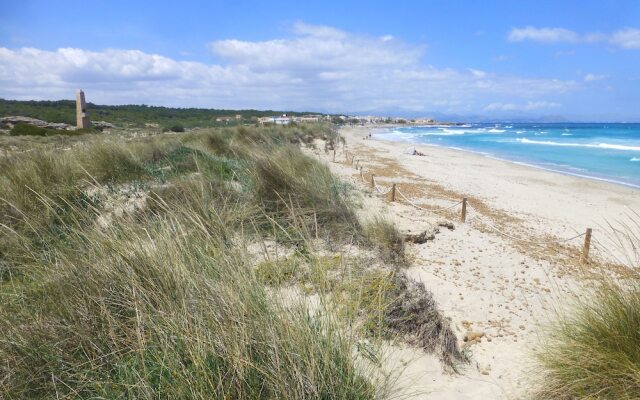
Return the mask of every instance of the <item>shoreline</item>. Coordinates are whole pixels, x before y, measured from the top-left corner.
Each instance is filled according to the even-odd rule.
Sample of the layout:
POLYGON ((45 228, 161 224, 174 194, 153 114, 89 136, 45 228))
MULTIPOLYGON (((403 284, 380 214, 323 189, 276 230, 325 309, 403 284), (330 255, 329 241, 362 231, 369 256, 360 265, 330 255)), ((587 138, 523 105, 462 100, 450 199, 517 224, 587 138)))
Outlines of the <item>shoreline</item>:
MULTIPOLYGON (((640 191, 640 184, 622 181, 615 177, 606 177, 595 175, 582 174, 577 172, 573 172, 561 169, 556 169, 542 165, 533 162, 521 161, 505 157, 482 151, 478 151, 451 146, 444 146, 432 143, 422 143, 418 141, 406 140, 402 137, 398 135, 398 140, 376 138, 376 140, 394 143, 405 143, 417 146, 425 146, 463 152, 479 155, 492 159, 516 164, 558 174, 564 175, 613 184, 635 189, 640 191)), ((383 133, 375 130, 385 129, 385 127, 374 126, 370 127, 372 135, 383 133)))
POLYGON ((625 220, 633 210, 640 210, 640 198, 637 187, 570 173, 566 173, 520 162, 502 159, 477 152, 429 144, 408 143, 416 147, 422 146, 429 149, 425 157, 404 155, 408 142, 374 138, 370 140, 361 140, 373 127, 351 127, 340 130, 347 139, 348 147, 387 154, 408 170, 425 179, 461 193, 472 195, 485 200, 494 207, 519 215, 533 215, 548 221, 547 233, 565 236, 581 231, 588 226, 595 228, 606 227, 609 222, 625 220), (572 211, 566 211, 565 207, 571 207, 572 211))

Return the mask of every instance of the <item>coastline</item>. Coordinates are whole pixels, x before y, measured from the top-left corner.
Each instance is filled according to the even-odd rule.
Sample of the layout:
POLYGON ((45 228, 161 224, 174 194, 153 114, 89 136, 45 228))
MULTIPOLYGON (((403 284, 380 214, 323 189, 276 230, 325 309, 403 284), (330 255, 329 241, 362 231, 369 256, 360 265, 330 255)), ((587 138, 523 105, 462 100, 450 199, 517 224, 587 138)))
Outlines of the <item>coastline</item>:
POLYGON ((362 140, 374 127, 342 128, 342 134, 346 137, 348 146, 354 149, 369 149, 390 156, 404 167, 428 181, 435 182, 458 192, 477 196, 489 202, 492 206, 519 214, 532 215, 549 220, 550 225, 566 226, 566 229, 553 229, 548 233, 565 235, 578 232, 583 227, 602 227, 615 220, 625 219, 630 210, 640 210, 640 195, 636 187, 546 168, 521 162, 503 159, 482 153, 428 144, 422 144, 380 139, 362 140), (404 155, 403 150, 410 144, 424 152, 426 157, 404 155), (568 226, 576 226, 572 231, 568 226), (566 212, 567 207, 572 211, 566 212))
MULTIPOLYGON (((398 142, 411 144, 415 146, 425 146, 456 150, 486 156, 486 157, 540 169, 551 172, 610 183, 625 186, 636 189, 640 189, 640 182, 636 179, 626 180, 621 176, 599 174, 596 172, 570 165, 561 164, 550 162, 538 161, 517 156, 513 154, 470 149, 448 145, 443 145, 435 143, 424 143, 417 140, 411 135, 403 134, 395 135, 396 139, 389 138, 390 132, 387 131, 401 126, 388 125, 390 126, 378 126, 372 127, 372 134, 383 136, 376 139, 378 140, 392 142, 398 142)), ((585 144, 563 143, 553 145, 569 147, 593 147, 616 148, 625 147, 625 149, 638 149, 635 147, 615 145, 610 145, 606 143, 597 145, 585 144)), ((630 161, 637 161, 633 157, 630 161)), ((524 141, 528 139, 517 139, 524 141)))
POLYGON ((434 239, 423 244, 407 244, 407 252, 412 261, 406 272, 409 277, 423 283, 433 294, 438 306, 451 321, 461 345, 469 345, 473 363, 456 376, 442 372, 437 359, 419 349, 401 348, 390 352, 390 368, 403 370, 397 384, 399 396, 414 391, 429 393, 429 398, 445 400, 483 398, 509 399, 526 397, 531 394, 531 375, 537 368, 531 356, 550 318, 559 310, 570 305, 587 270, 579 262, 585 228, 594 228, 590 256, 615 262, 621 255, 612 253, 607 240, 608 223, 626 222, 633 210, 640 210, 640 197, 636 189, 616 184, 562 174, 466 151, 411 143, 424 153, 425 157, 402 154, 408 143, 364 138, 373 127, 347 127, 341 129, 348 152, 364 170, 364 179, 340 151, 332 163, 332 155, 315 152, 335 174, 356 187, 361 205, 359 218, 365 220, 381 216, 393 222, 403 234, 439 230, 434 239), (378 185, 388 189, 394 182, 408 198, 426 209, 416 209, 403 199, 389 202, 369 184, 370 174, 374 174, 378 185), (428 208, 448 208, 463 197, 469 197, 467 223, 460 222, 460 206, 438 214, 429 212, 428 208), (558 241, 569 238, 574 240, 548 246, 517 242, 513 237, 536 241, 558 241), (468 332, 480 332, 484 335, 477 342, 467 343, 461 340, 468 332), (506 236, 488 228, 484 221, 488 221, 506 232, 506 236), (453 224, 453 229, 438 229, 443 222, 453 224))

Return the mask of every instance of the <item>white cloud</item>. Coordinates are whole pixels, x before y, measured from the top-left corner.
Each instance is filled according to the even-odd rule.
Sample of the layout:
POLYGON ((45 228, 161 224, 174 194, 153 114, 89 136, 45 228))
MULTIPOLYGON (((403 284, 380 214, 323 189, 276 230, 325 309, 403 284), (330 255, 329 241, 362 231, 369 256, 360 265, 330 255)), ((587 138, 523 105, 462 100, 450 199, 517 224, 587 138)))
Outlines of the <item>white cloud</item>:
POLYGON ((222 61, 217 64, 183 61, 141 51, 112 49, 101 51, 66 48, 50 51, 31 48, 9 49, 0 47, 0 97, 24 99, 45 99, 72 98, 75 88, 84 88, 89 101, 100 103, 142 103, 163 105, 238 108, 302 109, 340 112, 401 110, 454 112, 459 113, 482 112, 487 98, 504 103, 535 102, 548 95, 559 95, 576 89, 580 85, 574 81, 528 78, 496 74, 488 71, 441 68, 423 64, 424 47, 406 44, 390 36, 372 37, 352 34, 335 28, 298 23, 294 25, 291 37, 262 41, 220 40, 210 43, 209 47, 222 61))
POLYGON ((627 29, 620 30, 612 34, 610 41, 612 43, 626 49, 640 49, 640 29, 626 28, 627 29))
POLYGON ((606 75, 602 75, 594 74, 589 73, 584 76, 584 80, 588 82, 593 81, 597 81, 606 79, 607 77, 606 75))
POLYGON ((469 68, 468 71, 471 72, 472 75, 478 78, 483 78, 487 76, 487 74, 485 71, 469 68))
POLYGON ((486 111, 492 112, 499 111, 529 111, 545 109, 556 108, 561 106, 560 104, 555 102, 541 101, 530 101, 524 104, 502 103, 492 103, 488 105, 483 109, 486 111))
POLYGON ((558 57, 571 57, 576 55, 576 51, 572 49, 571 50, 563 51, 562 50, 556 51, 555 56, 558 57))
POLYGON ((558 27, 552 28, 547 27, 543 28, 537 28, 530 26, 523 28, 513 28, 509 33, 507 37, 508 41, 513 42, 531 41, 547 43, 595 43, 606 42, 624 49, 640 49, 640 29, 632 28, 627 28, 616 31, 610 34, 605 34, 598 32, 592 32, 581 34, 575 32, 567 29, 558 27))
POLYGON ((560 42, 575 42, 579 40, 579 35, 572 31, 562 28, 537 28, 528 26, 524 28, 516 28, 512 29, 508 36, 508 40, 512 42, 519 42, 529 40, 534 41, 551 43, 560 42))

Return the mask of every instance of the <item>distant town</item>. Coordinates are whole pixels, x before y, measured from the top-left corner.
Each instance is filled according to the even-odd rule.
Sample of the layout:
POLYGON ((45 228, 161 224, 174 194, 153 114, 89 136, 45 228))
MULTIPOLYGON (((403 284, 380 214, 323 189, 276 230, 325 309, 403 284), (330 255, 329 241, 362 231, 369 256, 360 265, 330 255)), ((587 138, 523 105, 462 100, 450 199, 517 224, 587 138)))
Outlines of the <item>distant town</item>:
MULTIPOLYGON (((421 125, 428 124, 434 124, 439 123, 432 119, 409 119, 397 117, 367 116, 328 115, 313 115, 291 116, 284 114, 279 116, 260 117, 257 121, 261 124, 269 124, 286 125, 290 123, 332 122, 335 123, 360 125, 375 124, 417 124, 421 125)), ((217 122, 224 121, 224 118, 218 118, 217 122)), ((240 119, 241 115, 236 115, 235 118, 240 119)))

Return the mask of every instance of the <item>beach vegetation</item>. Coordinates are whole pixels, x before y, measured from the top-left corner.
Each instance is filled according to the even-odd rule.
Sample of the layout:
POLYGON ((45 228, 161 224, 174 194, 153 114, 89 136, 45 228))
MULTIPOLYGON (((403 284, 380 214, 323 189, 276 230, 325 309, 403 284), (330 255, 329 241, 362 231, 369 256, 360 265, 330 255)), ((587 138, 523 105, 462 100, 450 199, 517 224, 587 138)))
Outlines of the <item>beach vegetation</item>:
POLYGON ((634 233, 640 225, 636 214, 632 224, 621 229, 614 229, 611 235, 611 248, 615 248, 629 257, 624 257, 628 271, 622 276, 617 276, 606 268, 591 271, 585 284, 575 295, 569 306, 559 309, 548 326, 535 355, 540 372, 536 397, 542 399, 640 399, 640 301, 640 286, 638 238, 634 233))
POLYGON ((81 132, 73 130, 56 129, 40 127, 34 125, 26 124, 15 124, 8 133, 12 136, 42 136, 40 137, 49 136, 59 135, 70 136, 75 136, 86 132, 81 132))
MULTIPOLYGON (((417 293, 394 272, 397 256, 389 263, 367 258, 366 235, 355 214, 350 187, 333 176, 328 168, 301 150, 318 140, 338 140, 331 130, 319 125, 315 130, 306 126, 200 130, 179 135, 133 138, 125 143, 114 137, 95 137, 73 143, 67 151, 46 148, 0 157, 0 398, 14 398, 380 398, 386 393, 388 375, 361 357, 358 344, 363 336, 385 340, 397 334, 413 344, 414 337, 453 335, 426 291, 417 293), (338 248, 362 245, 363 256, 346 257, 338 248), (265 244, 284 249, 280 256, 270 257, 265 244), (312 311, 305 296, 320 299, 312 311), (300 296, 284 297, 283 292, 300 296)), ((419 344, 422 349, 440 353, 442 339, 434 339, 436 345, 419 344)))
POLYGON ((397 266, 401 266, 406 264, 407 260, 405 252, 405 241, 403 236, 398 230, 395 224, 391 221, 380 216, 376 216, 365 224, 364 228, 364 232, 369 244, 375 248, 384 262, 397 266))

